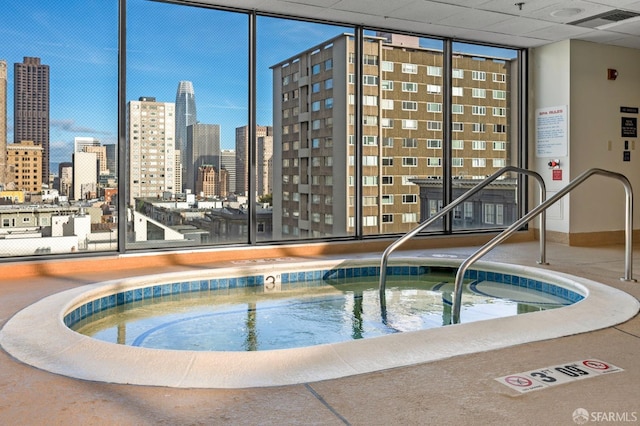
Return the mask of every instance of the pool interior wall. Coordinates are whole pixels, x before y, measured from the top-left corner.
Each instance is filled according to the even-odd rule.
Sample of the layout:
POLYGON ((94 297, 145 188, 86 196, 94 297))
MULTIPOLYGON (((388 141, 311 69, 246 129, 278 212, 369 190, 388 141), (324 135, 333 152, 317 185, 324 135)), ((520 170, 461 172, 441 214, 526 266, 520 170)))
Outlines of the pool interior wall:
MULTIPOLYGON (((380 277, 380 267, 368 265, 359 266, 349 265, 342 265, 331 269, 320 269, 287 272, 279 270, 264 274, 212 278, 204 277, 196 279, 162 283, 107 294, 76 307, 64 315, 64 323, 72 329, 80 322, 95 314, 117 307, 137 302, 169 296, 199 292, 254 287, 264 287, 265 291, 277 291, 272 288, 294 283, 303 285, 307 283, 317 283, 320 279, 329 282, 343 279, 365 277, 380 277)), ((477 281, 488 281, 534 290, 561 298, 571 304, 582 300, 585 295, 569 288, 535 279, 502 272, 486 271, 473 269, 465 272, 465 279, 477 281)), ((432 266, 418 265, 394 265, 387 267, 387 276, 420 276, 430 273, 432 266)))
MULTIPOLYGON (((380 259, 366 259, 262 264, 258 265, 146 276, 106 282, 76 288, 50 296, 24 309, 8 321, 0 333, 0 345, 17 359, 41 369, 79 379, 128 384, 198 388, 236 388, 274 386, 318 381, 432 361, 458 355, 484 351, 590 331, 618 324, 634 316, 640 308, 636 299, 621 291, 589 280, 537 268, 479 261, 475 266, 483 271, 521 277, 536 282, 553 284, 585 297, 578 303, 559 309, 406 333, 402 333, 376 338, 299 348, 253 352, 208 352, 161 350, 126 346, 103 342, 74 332, 65 325, 65 317, 79 307, 86 306, 108 295, 133 291, 130 297, 135 297, 136 290, 171 283, 198 282, 205 276, 211 279, 273 274, 282 272, 299 273, 309 270, 327 270, 369 267, 380 259)), ((435 258, 394 258, 392 263, 457 267, 460 260, 435 258)))

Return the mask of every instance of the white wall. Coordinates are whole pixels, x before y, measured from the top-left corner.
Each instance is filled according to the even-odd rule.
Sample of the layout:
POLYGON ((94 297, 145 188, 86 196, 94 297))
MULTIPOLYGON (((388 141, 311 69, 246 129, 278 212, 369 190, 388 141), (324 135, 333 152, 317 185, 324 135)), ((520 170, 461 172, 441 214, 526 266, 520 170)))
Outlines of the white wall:
MULTIPOLYGON (((621 116, 640 118, 639 114, 620 114, 620 106, 640 107, 640 51, 582 41, 569 40, 533 49, 531 53, 530 126, 530 166, 542 175, 547 186, 548 196, 552 195, 588 168, 600 168, 624 174, 631 182, 633 187, 640 191, 640 174, 637 170, 640 159, 640 147, 636 138, 628 138, 631 152, 631 162, 623 162, 623 145, 625 138, 621 137, 621 116), (568 156, 560 157, 563 181, 554 181, 547 163, 551 158, 536 158, 535 109, 568 105, 568 156), (617 68, 619 76, 615 81, 607 80, 607 68, 617 68)), ((622 185, 616 180, 595 175, 550 208, 547 218, 547 230, 568 233, 585 233, 624 230, 624 191, 622 185)), ((636 214, 633 223, 639 224, 640 215, 636 214)))
MULTIPOLYGON (((529 155, 530 161, 529 168, 538 172, 544 178, 547 191, 547 199, 552 196, 569 182, 569 156, 553 158, 536 156, 536 118, 535 113, 537 109, 543 108, 570 105, 570 41, 564 41, 537 48, 532 50, 530 74, 531 78, 529 114, 529 155), (551 159, 559 159, 563 170, 563 178, 560 182, 552 180, 551 171, 547 165, 551 159)), ((569 201, 566 196, 547 210, 547 230, 568 233, 569 229, 569 201)), ((532 189, 536 195, 536 205, 540 202, 537 198, 537 187, 532 189)), ((531 223, 537 228, 539 223, 537 220, 531 223)))

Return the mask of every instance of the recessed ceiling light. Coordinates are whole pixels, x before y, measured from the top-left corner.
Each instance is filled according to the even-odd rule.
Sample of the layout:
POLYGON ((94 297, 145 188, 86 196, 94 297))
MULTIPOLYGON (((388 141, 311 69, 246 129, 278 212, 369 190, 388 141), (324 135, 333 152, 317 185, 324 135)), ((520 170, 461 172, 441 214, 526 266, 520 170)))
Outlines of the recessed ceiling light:
POLYGON ((565 18, 574 16, 584 11, 582 10, 584 9, 576 8, 564 8, 566 9, 562 9, 556 10, 550 13, 551 16, 561 18, 565 18))

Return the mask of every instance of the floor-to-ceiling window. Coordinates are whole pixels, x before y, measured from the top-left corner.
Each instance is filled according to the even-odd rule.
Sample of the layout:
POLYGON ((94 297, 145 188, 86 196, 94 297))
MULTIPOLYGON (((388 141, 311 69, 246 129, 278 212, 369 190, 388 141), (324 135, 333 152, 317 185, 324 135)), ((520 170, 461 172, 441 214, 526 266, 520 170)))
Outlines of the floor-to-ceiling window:
MULTIPOLYGON (((1 179, 0 257, 199 247, 279 241, 364 238, 405 233, 501 167, 518 164, 520 153, 520 51, 395 32, 275 16, 248 10, 232 10, 168 2, 139 0, 65 3, 54 7, 42 0, 31 2, 7 1, 0 19, 5 45, 0 75, 0 115, 1 179), (119 25, 119 16, 126 16, 126 25, 119 25)), ((450 216, 429 226, 428 233, 469 232, 505 228, 521 214, 523 194, 514 175, 508 173, 458 207, 450 216)))
POLYGON ((281 240, 338 237, 348 235, 346 211, 347 127, 349 100, 348 81, 349 75, 347 71, 353 29, 344 27, 279 18, 260 16, 257 21, 257 79, 256 176, 258 200, 266 195, 257 212, 258 240, 281 240), (270 232, 262 232, 262 222, 270 232), (270 228, 266 226, 268 217, 270 228))
POLYGON ((0 23, 0 257, 7 257, 111 251, 117 249, 118 188, 117 158, 118 120, 117 110, 118 62, 118 2, 69 0, 64 2, 38 0, 26 1, 2 1, 0 23))
POLYGON ((196 7, 139 0, 128 0, 127 5, 127 45, 126 90, 128 166, 127 229, 127 248, 185 247, 231 243, 246 243, 249 226, 248 204, 252 202, 243 187, 248 170, 246 161, 248 133, 248 83, 249 51, 248 36, 249 20, 247 14, 196 7))
MULTIPOLYGON (((519 75, 518 54, 516 50, 483 46, 467 43, 453 43, 452 70, 452 172, 451 181, 453 199, 459 197, 483 179, 506 166, 523 166, 518 163, 519 142, 518 135, 518 99, 519 75)), ((455 231, 481 229, 504 228, 519 218, 518 177, 515 173, 505 173, 490 185, 466 201, 454 211, 452 226, 455 231)), ((433 212, 439 202, 437 195, 433 195, 425 184, 424 197, 428 203, 429 213, 433 212)))
MULTIPOLYGON (((363 41, 362 110, 362 226, 364 235, 392 234, 408 232, 426 218, 421 216, 420 188, 414 179, 428 179, 434 190, 442 194, 443 166, 447 159, 445 155, 443 109, 446 104, 444 95, 443 41, 416 36, 378 31, 366 31, 363 41)), ((436 224, 433 228, 442 230, 442 225, 436 224)))

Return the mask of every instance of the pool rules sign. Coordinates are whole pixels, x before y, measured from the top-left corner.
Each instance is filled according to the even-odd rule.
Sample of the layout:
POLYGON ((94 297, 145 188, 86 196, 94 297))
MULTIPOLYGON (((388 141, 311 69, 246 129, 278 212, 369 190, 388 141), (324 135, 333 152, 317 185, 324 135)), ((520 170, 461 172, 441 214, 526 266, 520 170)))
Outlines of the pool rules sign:
POLYGON ((606 362, 596 359, 586 359, 519 373, 508 375, 494 379, 522 393, 543 389, 548 387, 593 377, 597 377, 604 374, 620 372, 624 371, 623 369, 606 362))
POLYGON ((552 107, 542 108, 535 110, 536 118, 536 136, 535 140, 536 144, 536 157, 549 157, 554 158, 567 156, 568 150, 568 139, 567 135, 568 123, 568 107, 564 105, 552 107))

